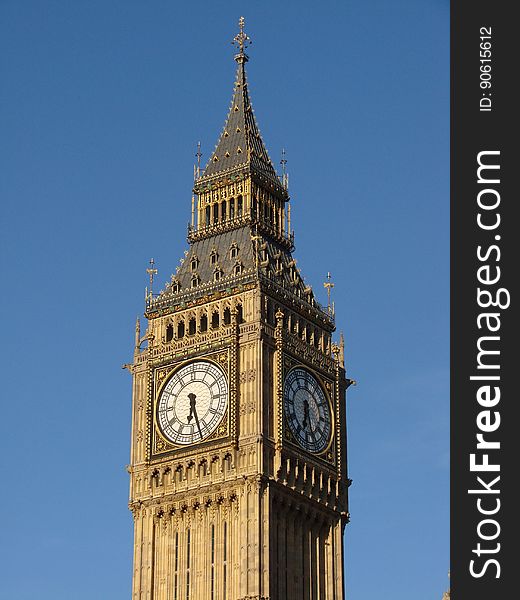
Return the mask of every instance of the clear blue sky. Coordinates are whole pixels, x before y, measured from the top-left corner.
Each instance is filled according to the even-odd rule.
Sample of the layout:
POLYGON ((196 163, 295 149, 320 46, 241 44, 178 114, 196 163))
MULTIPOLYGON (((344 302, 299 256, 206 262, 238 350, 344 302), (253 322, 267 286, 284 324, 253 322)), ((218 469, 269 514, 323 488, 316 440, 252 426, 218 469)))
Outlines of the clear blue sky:
POLYGON ((142 313, 147 261, 155 257, 161 286, 170 277, 184 251, 196 142, 200 139, 205 160, 215 145, 230 104, 235 67, 231 41, 239 15, 246 16, 246 30, 253 39, 248 70, 253 105, 266 144, 276 164, 283 146, 287 152, 298 265, 323 302, 326 298, 322 283, 328 270, 333 274, 338 330, 345 331, 349 375, 359 382, 348 394, 349 459, 352 520, 345 535, 348 600, 439 600, 448 584, 449 550, 448 292, 449 222, 449 4, 447 0, 365 0, 277 2, 92 0, 88 1, 0 1, 0 155, 2 314, 0 451, 2 528, 0 598, 7 600, 129 600, 131 579, 132 519, 127 507, 131 393, 130 375, 120 367, 132 357, 135 317, 142 313))

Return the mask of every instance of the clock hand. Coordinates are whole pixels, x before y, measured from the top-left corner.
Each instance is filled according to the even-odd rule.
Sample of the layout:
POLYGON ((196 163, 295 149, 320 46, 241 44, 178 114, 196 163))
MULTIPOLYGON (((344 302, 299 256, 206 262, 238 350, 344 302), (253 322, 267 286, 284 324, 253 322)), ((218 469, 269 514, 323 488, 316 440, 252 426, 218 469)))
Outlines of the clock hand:
POLYGON ((190 400, 190 413, 187 418, 189 424, 194 416, 201 439, 203 437, 196 409, 196 394, 191 393, 187 395, 190 400))
POLYGON ((303 402, 304 411, 303 428, 305 429, 309 420, 309 404, 307 399, 306 398, 303 402))
POLYGON ((187 418, 188 423, 190 423, 193 417, 193 414, 195 410, 196 395, 192 393, 188 393, 188 397, 190 401, 190 412, 187 418))
POLYGON ((198 416, 195 407, 194 410, 194 415, 196 424, 201 438, 201 440, 203 436, 199 422, 198 416))

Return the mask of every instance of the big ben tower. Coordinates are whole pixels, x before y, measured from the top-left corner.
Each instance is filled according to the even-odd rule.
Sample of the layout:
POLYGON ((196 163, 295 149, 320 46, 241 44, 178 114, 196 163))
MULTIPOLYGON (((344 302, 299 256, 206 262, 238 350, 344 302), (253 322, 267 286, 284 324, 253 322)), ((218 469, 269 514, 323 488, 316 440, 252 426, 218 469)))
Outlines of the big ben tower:
MULTIPOLYGON (((237 70, 231 106, 221 136, 205 168, 196 171, 188 236, 189 247, 167 286, 158 294, 147 294, 145 333, 137 322, 134 358, 130 478, 130 505, 134 518, 133 600, 343 600, 343 534, 348 517, 345 395, 350 382, 345 375, 343 343, 333 344, 334 318, 331 308, 320 306, 296 265, 286 177, 277 175, 262 140, 251 105, 246 75, 248 37, 241 17, 239 34, 235 37, 237 70)), ((149 268, 151 281, 156 270, 149 268)))

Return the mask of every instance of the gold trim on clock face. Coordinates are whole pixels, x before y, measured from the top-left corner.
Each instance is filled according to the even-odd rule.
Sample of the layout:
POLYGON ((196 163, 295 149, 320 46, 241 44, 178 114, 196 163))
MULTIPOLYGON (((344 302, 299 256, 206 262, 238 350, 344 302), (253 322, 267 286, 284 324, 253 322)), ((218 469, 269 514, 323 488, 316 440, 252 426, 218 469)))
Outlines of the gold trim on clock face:
POLYGON ((331 439, 332 429, 332 421, 330 405, 326 394, 316 377, 309 371, 302 367, 295 367, 289 371, 285 379, 283 396, 284 400, 284 410, 287 423, 290 430, 299 445, 307 451, 312 453, 319 454, 326 450, 331 439))
POLYGON ((182 446, 200 442, 209 437, 217 428, 226 412, 228 404, 228 383, 225 375, 221 368, 214 363, 206 360, 199 360, 187 364, 173 373, 162 388, 158 399, 156 416, 159 427, 163 435, 174 444, 182 446))

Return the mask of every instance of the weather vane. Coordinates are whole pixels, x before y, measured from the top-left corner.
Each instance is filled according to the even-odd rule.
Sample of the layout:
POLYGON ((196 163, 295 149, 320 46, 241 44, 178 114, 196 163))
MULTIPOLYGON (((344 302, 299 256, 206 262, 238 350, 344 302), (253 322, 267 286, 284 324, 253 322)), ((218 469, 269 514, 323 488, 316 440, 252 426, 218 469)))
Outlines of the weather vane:
POLYGON ((232 44, 238 47, 239 51, 239 56, 245 56, 244 49, 252 43, 252 42, 248 35, 244 31, 245 20, 243 16, 241 16, 238 23, 240 30, 238 34, 233 38, 232 44))

